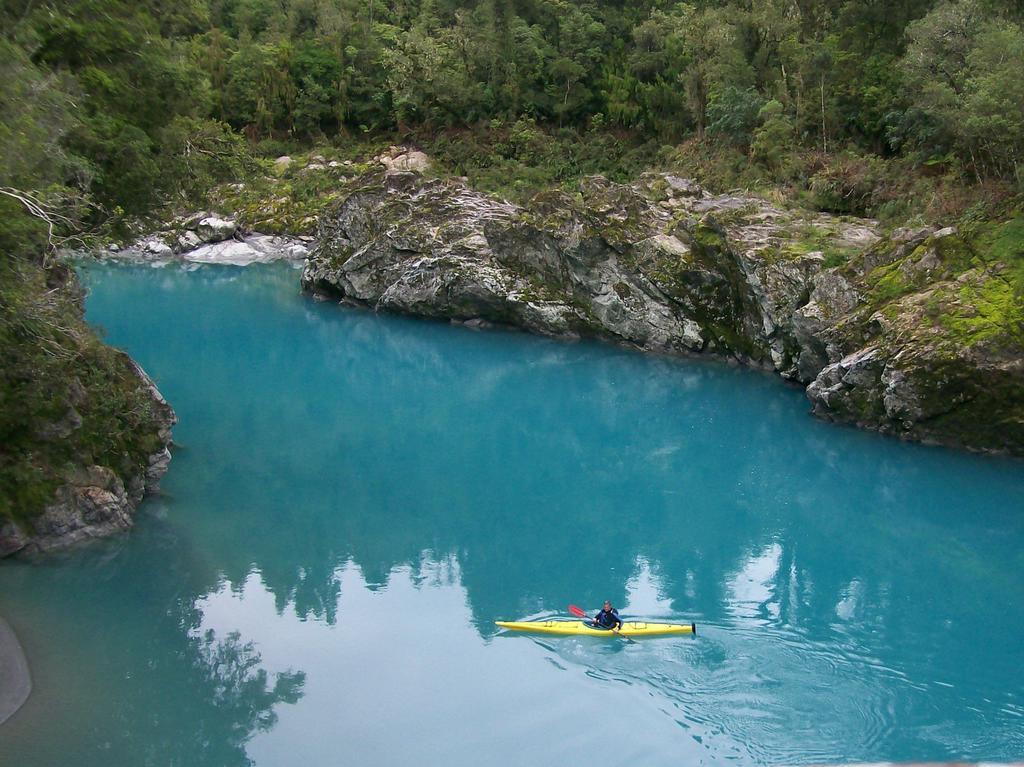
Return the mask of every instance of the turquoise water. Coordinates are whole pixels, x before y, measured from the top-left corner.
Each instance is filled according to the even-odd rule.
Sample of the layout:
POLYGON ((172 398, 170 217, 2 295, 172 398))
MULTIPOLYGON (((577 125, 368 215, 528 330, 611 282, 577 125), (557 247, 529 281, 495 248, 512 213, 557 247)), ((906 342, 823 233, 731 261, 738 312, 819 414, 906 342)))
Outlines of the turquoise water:
POLYGON ((87 271, 88 317, 143 364, 178 410, 177 450, 160 497, 145 502, 132 533, 49 559, 0 565, 0 609, 22 637, 36 677, 28 705, 0 730, 0 764, 20 765, 260 765, 581 763, 601 743, 611 747, 608 765, 801 764, 842 760, 1009 759, 1024 753, 1024 463, 905 444, 813 420, 801 392, 769 376, 714 363, 664 359, 597 344, 570 344, 502 331, 482 332, 319 304, 298 294, 298 272, 283 266, 197 269, 93 266, 87 271), (566 615, 570 602, 595 610, 607 595, 629 616, 698 622, 698 636, 639 641, 538 637, 496 633, 493 620, 566 615))

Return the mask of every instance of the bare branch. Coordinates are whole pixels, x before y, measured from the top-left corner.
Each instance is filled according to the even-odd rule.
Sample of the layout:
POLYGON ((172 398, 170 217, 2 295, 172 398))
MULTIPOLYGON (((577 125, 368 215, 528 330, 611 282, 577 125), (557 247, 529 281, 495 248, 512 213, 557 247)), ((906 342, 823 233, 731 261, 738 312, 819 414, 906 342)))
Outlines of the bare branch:
POLYGON ((44 266, 48 265, 47 255, 56 251, 58 246, 55 235, 56 225, 61 224, 73 228, 75 222, 40 201, 27 192, 7 187, 0 187, 0 193, 20 202, 30 215, 45 222, 48 228, 47 238, 48 244, 48 253, 44 255, 44 266))

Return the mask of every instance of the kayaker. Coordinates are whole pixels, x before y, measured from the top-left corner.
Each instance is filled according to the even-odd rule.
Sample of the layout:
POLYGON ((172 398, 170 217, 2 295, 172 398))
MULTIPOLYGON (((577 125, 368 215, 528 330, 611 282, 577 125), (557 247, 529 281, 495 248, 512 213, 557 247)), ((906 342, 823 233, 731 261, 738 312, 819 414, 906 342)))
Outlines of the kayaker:
POLYGON ((603 609, 594 617, 593 624, 595 627, 617 631, 621 628, 622 622, 618 615, 618 611, 612 605, 610 601, 606 600, 603 605, 603 609))

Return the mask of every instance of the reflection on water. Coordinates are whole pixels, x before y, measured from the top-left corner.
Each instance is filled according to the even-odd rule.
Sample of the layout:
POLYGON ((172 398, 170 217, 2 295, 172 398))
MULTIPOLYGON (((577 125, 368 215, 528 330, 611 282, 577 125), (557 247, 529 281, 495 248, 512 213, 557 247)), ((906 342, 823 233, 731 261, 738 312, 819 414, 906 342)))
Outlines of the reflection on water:
POLYGON ((4 609, 11 598, 18 630, 27 648, 35 688, 26 705, 3 729, 3 764, 86 764, 166 764, 249 765, 246 746, 252 735, 275 727, 279 705, 296 703, 301 697, 305 674, 289 664, 269 673, 252 638, 236 631, 218 633, 207 630, 197 594, 217 585, 192 568, 187 555, 158 523, 141 548, 129 540, 107 542, 35 564, 20 562, 3 571, 4 609), (155 567, 161 577, 147 577, 155 567))
POLYGON ((607 736, 623 762, 793 764, 851 759, 1010 758, 1024 750, 1019 633, 1024 624, 1024 474, 1021 464, 905 445, 810 420, 801 394, 770 377, 714 364, 647 357, 600 345, 568 344, 501 332, 483 333, 319 305, 296 294, 297 274, 279 266, 184 271, 98 267, 90 271, 89 316, 141 361, 179 411, 178 450, 160 498, 146 504, 134 533, 48 562, 0 567, 0 607, 26 641, 37 690, 28 707, 0 732, 6 752, 28 767, 74 752, 80 764, 307 764, 419 762, 461 764, 572 761, 607 736), (495 618, 563 616, 570 602, 595 610, 607 596, 629 616, 698 622, 698 636, 626 644, 583 637, 556 639, 496 634, 495 618))

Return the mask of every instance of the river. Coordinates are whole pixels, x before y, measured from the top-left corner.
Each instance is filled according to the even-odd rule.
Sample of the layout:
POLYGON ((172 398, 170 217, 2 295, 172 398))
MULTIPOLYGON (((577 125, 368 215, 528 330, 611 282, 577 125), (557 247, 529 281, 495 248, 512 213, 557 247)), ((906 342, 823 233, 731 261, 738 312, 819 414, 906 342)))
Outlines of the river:
POLYGON ((131 533, 47 558, 0 564, 0 612, 16 629, 32 666, 34 691, 26 706, 0 729, 0 763, 23 767, 116 765, 506 765, 570 763, 669 765, 795 765, 846 760, 1011 759, 1024 753, 1024 463, 894 441, 812 419, 802 392, 772 376, 711 361, 661 358, 597 343, 572 343, 387 316, 316 302, 298 292, 298 272, 287 266, 164 268, 94 265, 84 270, 88 317, 145 367, 177 410, 176 452, 160 496, 145 501, 131 533), (503 634, 493 620, 567 616, 570 602, 595 611, 607 597, 628 617, 697 622, 697 635, 637 641, 503 634))

